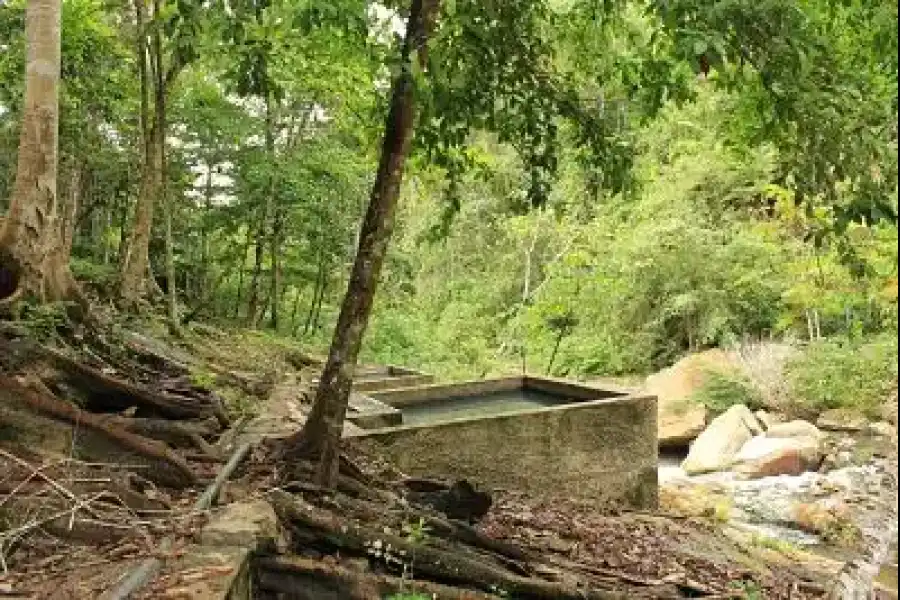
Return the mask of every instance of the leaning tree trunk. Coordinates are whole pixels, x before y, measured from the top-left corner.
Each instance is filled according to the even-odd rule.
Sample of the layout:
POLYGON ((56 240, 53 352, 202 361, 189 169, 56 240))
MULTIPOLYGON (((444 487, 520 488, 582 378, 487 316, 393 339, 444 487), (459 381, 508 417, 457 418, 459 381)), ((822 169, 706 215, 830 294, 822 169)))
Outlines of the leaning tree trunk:
POLYGON ((58 149, 58 95, 61 53, 61 0, 31 0, 27 6, 26 19, 27 61, 25 77, 25 96, 16 177, 7 218, 0 223, 0 311, 5 311, 19 299, 31 298, 41 302, 60 300, 76 300, 83 310, 88 306, 70 272, 60 233, 57 192, 58 149))
POLYGON ((401 56, 401 70, 394 82, 390 110, 387 117, 380 161, 368 208, 362 225, 357 253, 326 364, 321 377, 315 402, 303 429, 289 439, 289 454, 302 455, 312 452, 318 459, 316 483, 330 488, 336 480, 340 455, 340 443, 352 382, 352 375, 371 310, 380 273, 392 231, 405 161, 409 152, 415 117, 415 85, 413 73, 414 54, 424 64, 427 41, 433 28, 439 6, 439 0, 413 0, 401 56))

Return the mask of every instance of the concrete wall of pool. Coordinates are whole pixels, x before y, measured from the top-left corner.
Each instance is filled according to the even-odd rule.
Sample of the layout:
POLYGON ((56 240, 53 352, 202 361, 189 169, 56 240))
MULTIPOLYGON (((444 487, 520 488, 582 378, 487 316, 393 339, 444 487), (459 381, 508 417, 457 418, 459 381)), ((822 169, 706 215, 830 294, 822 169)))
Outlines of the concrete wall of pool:
POLYGON ((656 397, 548 378, 515 377, 445 385, 429 385, 367 394, 373 400, 398 411, 400 424, 385 427, 386 421, 361 415, 349 418, 364 429, 349 435, 362 445, 385 454, 402 471, 412 476, 465 478, 487 489, 521 491, 547 498, 560 497, 590 502, 602 506, 656 508, 658 501, 657 470, 657 408, 656 397))

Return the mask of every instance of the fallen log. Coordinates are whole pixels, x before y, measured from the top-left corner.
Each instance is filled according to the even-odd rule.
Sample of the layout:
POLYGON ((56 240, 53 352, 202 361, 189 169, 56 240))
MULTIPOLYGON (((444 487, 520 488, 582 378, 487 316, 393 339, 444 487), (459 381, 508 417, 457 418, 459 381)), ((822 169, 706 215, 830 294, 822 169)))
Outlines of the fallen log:
POLYGON ((224 414, 220 417, 221 407, 217 407, 215 402, 205 402, 192 398, 157 392, 105 374, 98 370, 83 364, 59 351, 51 348, 42 347, 41 352, 61 373, 61 378, 76 387, 87 392, 98 402, 109 408, 124 410, 134 406, 141 408, 147 408, 159 415, 174 419, 202 419, 213 416, 220 420, 228 421, 224 414))
POLYGON ((218 434, 219 429, 217 421, 210 419, 202 421, 176 421, 164 419, 125 417, 116 415, 99 417, 112 426, 156 440, 166 442, 175 447, 184 448, 194 448, 203 454, 213 457, 219 457, 219 452, 210 444, 204 438, 218 434))
MULTIPOLYGON (((16 379, 0 374, 0 388, 4 393, 4 400, 11 405, 17 405, 39 415, 68 423, 88 431, 111 447, 104 448, 106 452, 115 452, 114 448, 136 455, 149 464, 145 476, 152 481, 173 487, 186 487, 196 483, 196 478, 186 461, 176 454, 163 443, 134 434, 111 425, 102 417, 83 410, 56 397, 38 380, 29 381, 30 385, 26 385, 16 379)), ((98 458, 104 459, 109 458, 98 451, 98 458)))
MULTIPOLYGON (((282 487, 287 491, 314 495, 320 498, 319 502, 333 506, 342 514, 356 517, 368 522, 383 522, 387 513, 394 513, 396 519, 419 521, 430 531, 437 536, 458 541, 473 547, 487 551, 504 558, 505 563, 510 566, 506 561, 528 561, 535 558, 528 553, 515 545, 491 538, 466 523, 445 518, 428 507, 421 507, 404 503, 399 496, 391 503, 375 502, 334 493, 330 490, 304 482, 292 482, 282 487)), ((521 571, 521 565, 515 569, 521 571)))
POLYGON ((513 597, 540 600, 602 600, 621 599, 626 596, 606 591, 582 589, 570 585, 517 575, 496 563, 488 553, 434 547, 435 540, 417 544, 397 535, 349 521, 280 490, 274 490, 270 495, 270 500, 282 520, 298 530, 307 530, 329 545, 341 551, 379 558, 388 547, 396 562, 398 558, 414 557, 414 567, 416 572, 431 579, 450 584, 469 585, 483 591, 502 590, 513 597))
POLYGON ((345 600, 379 600, 392 594, 415 593, 426 597, 444 600, 499 600, 501 596, 474 590, 440 584, 427 581, 410 580, 387 575, 349 569, 340 565, 298 557, 263 557, 255 560, 253 566, 259 588, 266 591, 286 593, 295 600, 317 600, 330 597, 345 600))

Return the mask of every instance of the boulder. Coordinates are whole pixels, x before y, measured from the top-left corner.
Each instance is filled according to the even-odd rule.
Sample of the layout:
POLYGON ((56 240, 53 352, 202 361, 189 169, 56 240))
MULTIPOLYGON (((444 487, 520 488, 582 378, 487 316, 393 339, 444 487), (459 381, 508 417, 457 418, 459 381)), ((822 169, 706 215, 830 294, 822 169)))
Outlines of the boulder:
POLYGON ((827 410, 820 414, 816 424, 820 428, 828 431, 851 432, 859 432, 867 429, 868 421, 864 415, 852 409, 843 408, 827 410))
POLYGON ((648 377, 643 388, 646 392, 657 397, 659 416, 658 438, 661 447, 682 447, 687 445, 705 429, 709 413, 705 407, 692 401, 692 397, 704 384, 707 374, 711 370, 726 371, 734 368, 727 354, 720 350, 714 349, 684 357, 672 366, 648 377))
POLYGON ((780 475, 798 475, 804 472, 817 469, 822 459, 822 444, 820 439, 814 436, 798 437, 772 437, 765 434, 752 438, 735 456, 734 472, 746 478, 759 478, 780 475))
POLYGON ((682 469, 689 475, 724 470, 730 467, 735 456, 748 441, 761 432, 761 427, 753 413, 744 405, 735 405, 714 420, 692 444, 688 455, 682 464, 682 469))
POLYGON ((279 522, 274 510, 269 503, 263 500, 234 503, 226 506, 203 527, 200 533, 200 543, 205 546, 230 546, 264 550, 276 547, 283 543, 280 535, 279 522))
POLYGON ((892 400, 887 402, 880 407, 879 411, 879 415, 882 420, 896 426, 898 425, 898 406, 897 399, 895 398, 892 400))
POLYGON ((754 414, 764 430, 768 430, 775 425, 783 422, 783 417, 780 415, 775 413, 771 413, 764 410, 757 410, 754 414))
POLYGON ((756 479, 781 475, 789 475, 794 476, 799 475, 808 470, 807 466, 800 450, 789 443, 787 444, 780 443, 775 445, 763 454, 752 459, 744 459, 732 468, 737 475, 750 479, 756 479))
POLYGON ((707 416, 707 408, 697 405, 687 405, 681 410, 660 411, 658 419, 658 443, 661 448, 674 448, 687 446, 702 433, 706 426, 707 416))
POLYGON ((897 438, 898 432, 897 426, 885 421, 879 421, 870 424, 868 427, 868 432, 873 435, 893 440, 897 438))
POLYGON ((801 420, 795 420, 787 422, 775 424, 766 431, 766 436, 770 438, 786 438, 790 439, 803 438, 813 438, 822 443, 826 436, 821 430, 811 423, 801 420))

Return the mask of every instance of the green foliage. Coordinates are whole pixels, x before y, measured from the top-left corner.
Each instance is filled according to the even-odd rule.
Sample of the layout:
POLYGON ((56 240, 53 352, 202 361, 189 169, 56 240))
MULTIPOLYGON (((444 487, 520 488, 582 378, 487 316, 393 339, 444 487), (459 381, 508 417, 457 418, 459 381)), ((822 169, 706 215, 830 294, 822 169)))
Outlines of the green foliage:
POLYGON ((412 593, 398 593, 385 597, 385 600, 432 600, 430 597, 422 594, 412 593))
POLYGON ((896 332, 867 341, 837 340, 826 340, 814 342, 800 355, 788 364, 788 377, 794 397, 804 408, 817 411, 835 408, 853 408, 866 412, 875 413, 897 386, 898 372, 898 348, 896 332))
POLYGON ((191 384, 198 387, 212 390, 216 383, 216 378, 215 374, 207 370, 201 369, 192 370, 189 376, 191 384))
POLYGON ((67 314, 68 306, 64 303, 49 303, 39 304, 27 303, 22 306, 18 320, 20 325, 30 332, 37 340, 47 341, 56 337, 60 331, 68 327, 70 323, 67 314))
POLYGON ((740 594, 744 600, 763 600, 765 596, 763 591, 759 584, 751 580, 737 580, 732 582, 730 587, 740 594))
POLYGON ((653 4, 684 58, 713 68, 712 79, 726 88, 742 90, 736 98, 740 118, 733 122, 737 143, 752 145, 771 140, 780 151, 778 182, 796 191, 797 199, 811 211, 822 205, 835 212, 833 231, 843 232, 850 222, 897 221, 897 164, 896 160, 897 102, 897 5, 891 2, 841 3, 817 1, 803 3, 745 0, 659 0, 653 4))
MULTIPOLYGON (((684 353, 751 339, 845 339, 815 343, 791 368, 795 394, 809 406, 874 402, 892 373, 871 355, 897 327, 896 3, 664 0, 643 4, 575 0, 445 1, 424 69, 416 70, 419 107, 412 164, 405 174, 391 248, 364 343, 365 360, 410 364, 454 380, 523 370, 565 376, 643 374, 671 363, 684 353)), ((389 80, 407 4, 388 1, 377 8, 359 0, 241 0, 225 4, 168 1, 152 27, 162 28, 170 131, 166 161, 177 276, 174 285, 191 318, 245 324, 253 280, 268 334, 250 339, 260 349, 292 336, 321 351, 331 339, 380 149, 389 80)), ((139 102, 133 6, 94 0, 64 1, 59 205, 78 200, 72 270, 93 291, 105 296, 114 290, 141 180, 139 102)), ((0 10, 0 203, 5 203, 14 170, 24 67, 23 0, 10 0, 0 10)), ((713 380, 704 402, 719 411, 738 398, 754 404, 743 382, 713 380)), ((151 269, 163 273, 163 231, 157 226, 151 240, 151 269)), ((38 329, 53 330, 52 318, 38 315, 38 329)))
POLYGON ((725 373, 712 370, 704 374, 704 382, 691 400, 706 407, 713 413, 718 414, 724 412, 732 406, 742 404, 752 409, 762 408, 762 400, 761 396, 751 383, 737 374, 725 373))
POLYGON ((424 518, 420 518, 417 522, 404 524, 403 530, 406 540, 412 544, 421 544, 427 539, 430 529, 425 523, 424 518))

